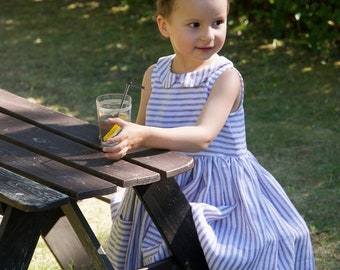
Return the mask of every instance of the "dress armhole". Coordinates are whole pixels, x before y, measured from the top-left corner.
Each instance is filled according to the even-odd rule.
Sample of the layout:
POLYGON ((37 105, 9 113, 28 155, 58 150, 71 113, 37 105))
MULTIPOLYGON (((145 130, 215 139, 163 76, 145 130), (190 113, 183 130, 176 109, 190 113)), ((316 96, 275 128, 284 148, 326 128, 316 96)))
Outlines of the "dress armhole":
POLYGON ((239 93, 236 99, 232 109, 230 113, 234 113, 238 111, 243 103, 244 91, 244 84, 243 79, 241 74, 235 67, 231 67, 231 69, 235 70, 238 75, 240 79, 240 88, 239 93), (236 106, 235 104, 236 102, 236 106))
POLYGON ((237 98, 238 101, 237 106, 233 107, 230 113, 231 114, 235 113, 242 107, 244 99, 244 81, 242 76, 238 70, 234 67, 231 67, 231 69, 234 69, 237 73, 239 76, 241 84, 240 87, 239 94, 237 98))

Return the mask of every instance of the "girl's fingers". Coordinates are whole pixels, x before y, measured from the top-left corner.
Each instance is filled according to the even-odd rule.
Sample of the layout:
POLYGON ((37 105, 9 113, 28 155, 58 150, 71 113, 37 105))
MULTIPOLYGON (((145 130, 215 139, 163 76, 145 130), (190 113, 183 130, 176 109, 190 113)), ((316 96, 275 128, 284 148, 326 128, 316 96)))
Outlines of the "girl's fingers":
POLYGON ((127 151, 126 148, 124 148, 118 151, 112 151, 113 149, 113 147, 108 147, 108 149, 105 149, 109 151, 104 151, 104 156, 109 159, 113 160, 117 160, 122 158, 126 155, 127 151))
POLYGON ((139 126, 123 120, 118 118, 109 118, 110 123, 119 125, 123 129, 117 135, 107 140, 107 144, 111 144, 113 145, 102 148, 106 158, 113 160, 117 160, 125 156, 130 151, 138 147, 138 139, 139 135, 135 127, 139 126))
POLYGON ((123 120, 119 118, 109 118, 108 120, 110 123, 117 124, 121 127, 123 128, 125 125, 126 121, 123 120))
POLYGON ((117 160, 120 159, 126 155, 128 151, 128 146, 127 146, 125 141, 120 141, 119 138, 114 137, 114 138, 108 140, 107 142, 110 144, 115 144, 112 146, 103 147, 103 151, 106 158, 113 160, 117 160))

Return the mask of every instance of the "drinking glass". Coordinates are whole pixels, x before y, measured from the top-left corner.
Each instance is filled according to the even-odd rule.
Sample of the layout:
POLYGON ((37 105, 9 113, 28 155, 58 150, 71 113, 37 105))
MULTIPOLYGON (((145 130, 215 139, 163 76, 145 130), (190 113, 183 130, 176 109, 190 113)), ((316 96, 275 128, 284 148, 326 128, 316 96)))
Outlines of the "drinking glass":
POLYGON ((132 100, 131 96, 118 93, 110 93, 108 94, 104 94, 97 97, 96 100, 97 115, 99 128, 99 136, 102 146, 111 146, 105 141, 109 138, 117 135, 121 129, 118 125, 114 125, 107 120, 110 118, 116 118, 118 117, 126 121, 131 121, 132 100))

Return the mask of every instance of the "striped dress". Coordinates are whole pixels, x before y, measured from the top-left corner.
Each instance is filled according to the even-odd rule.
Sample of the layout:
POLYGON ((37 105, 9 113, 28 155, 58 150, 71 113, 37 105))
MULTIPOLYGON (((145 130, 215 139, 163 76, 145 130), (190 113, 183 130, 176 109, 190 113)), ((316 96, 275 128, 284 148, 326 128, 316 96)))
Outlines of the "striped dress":
MULTIPOLYGON (((242 103, 237 111, 230 114, 222 130, 206 150, 198 153, 186 153, 194 157, 195 167, 189 171, 176 177, 177 181, 191 205, 195 224, 204 253, 210 269, 214 270, 249 269, 269 270, 280 269, 314 269, 314 257, 308 229, 304 221, 290 201, 282 188, 270 173, 265 170, 247 149, 246 143, 243 101, 243 81, 240 75, 242 83, 242 103)), ((221 56, 208 66, 201 70, 185 74, 175 74, 171 72, 172 55, 159 59, 152 73, 152 93, 147 107, 146 124, 150 126, 165 127, 165 128, 194 125, 208 97, 213 84, 222 72, 230 68, 234 68, 232 62, 221 56)), ((126 189, 122 202, 112 201, 113 223, 108 245, 108 255, 115 268, 131 270, 167 257, 170 253, 154 225, 131 189, 126 189)))

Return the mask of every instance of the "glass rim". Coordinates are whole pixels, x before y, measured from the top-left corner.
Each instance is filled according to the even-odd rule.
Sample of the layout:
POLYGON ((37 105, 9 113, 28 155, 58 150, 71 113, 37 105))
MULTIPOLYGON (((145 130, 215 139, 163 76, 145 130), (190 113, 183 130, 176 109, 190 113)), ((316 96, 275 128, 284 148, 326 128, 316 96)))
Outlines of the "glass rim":
POLYGON ((109 94, 111 93, 107 94, 104 94, 97 97, 96 102, 97 111, 102 113, 106 113, 111 114, 128 112, 128 111, 132 110, 132 97, 128 95, 126 95, 125 100, 124 100, 121 108, 119 108, 120 103, 121 105, 121 100, 124 94, 116 93, 109 94), (116 102, 113 104, 118 106, 115 108, 106 108, 102 106, 106 104, 110 104, 111 103, 106 101, 111 101, 109 100, 113 100, 116 102))
MULTIPOLYGON (((103 98, 112 96, 121 97, 121 98, 125 95, 122 93, 105 93, 107 94, 102 94, 96 97, 96 101, 99 101, 99 99, 103 99, 103 98)), ((125 100, 127 99, 131 99, 133 98, 129 95, 126 95, 125 100)))

